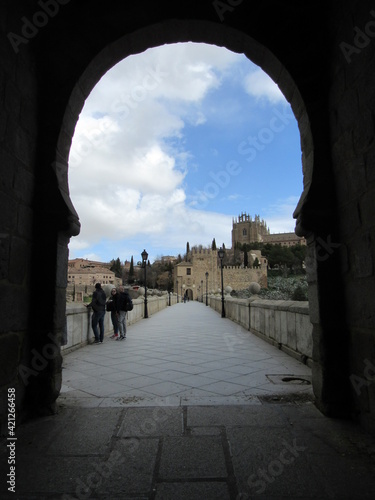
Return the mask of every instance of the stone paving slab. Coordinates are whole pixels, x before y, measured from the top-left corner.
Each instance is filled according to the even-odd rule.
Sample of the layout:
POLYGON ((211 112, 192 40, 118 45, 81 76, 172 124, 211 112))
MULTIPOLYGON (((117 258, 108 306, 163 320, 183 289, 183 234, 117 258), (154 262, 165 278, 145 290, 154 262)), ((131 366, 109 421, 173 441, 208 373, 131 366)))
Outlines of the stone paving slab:
MULTIPOLYGON (((375 496, 375 440, 352 422, 327 419, 310 403, 300 404, 275 404, 263 403, 259 405, 200 407, 193 406, 124 408, 61 408, 59 414, 28 422, 19 427, 17 434, 17 495, 7 493, 3 479, 0 485, 0 498, 71 500, 85 498, 112 499, 145 499, 184 498, 220 499, 227 498, 234 500, 260 498, 312 498, 369 499, 375 496), (102 423, 104 438, 100 434, 95 421, 102 423), (92 446, 98 438, 98 449, 92 446)), ((6 460, 6 443, 2 441, 0 449, 1 478, 5 478, 6 460)))
POLYGON ((191 478, 197 480, 207 479, 216 480, 220 479, 225 481, 227 474, 224 453, 222 443, 221 436, 184 436, 182 437, 165 437, 163 440, 163 446, 159 470, 158 472, 161 482, 168 480, 178 480, 191 478))
POLYGON ((230 496, 226 482, 191 482, 173 483, 164 483, 159 486, 156 493, 156 500, 200 500, 211 499, 230 500, 230 496))
POLYGON ((118 343, 108 340, 101 346, 89 346, 64 356, 63 391, 58 401, 59 413, 25 423, 16 429, 16 494, 7 491, 6 474, 8 470, 6 441, 0 442, 0 499, 70 500, 85 498, 119 500, 217 499, 248 500, 258 497, 268 499, 375 499, 375 440, 352 422, 325 418, 314 405, 311 387, 280 383, 280 377, 298 375, 308 381, 312 373, 309 368, 201 305, 191 303, 173 307, 129 328, 127 342, 118 343), (181 384, 180 392, 173 392, 181 384))
POLYGON ((183 409, 180 407, 154 407, 144 408, 128 408, 123 416, 117 436, 121 438, 135 436, 133 435, 146 437, 157 436, 179 436, 183 434, 183 409))
POLYGON ((135 439, 124 439, 116 440, 114 447, 108 460, 108 468, 104 477, 103 470, 98 476, 97 480, 99 484, 97 488, 91 488, 90 498, 129 498, 134 495, 140 497, 148 498, 153 488, 153 480, 154 472, 158 458, 158 452, 159 440, 155 438, 144 439, 143 437, 135 439))

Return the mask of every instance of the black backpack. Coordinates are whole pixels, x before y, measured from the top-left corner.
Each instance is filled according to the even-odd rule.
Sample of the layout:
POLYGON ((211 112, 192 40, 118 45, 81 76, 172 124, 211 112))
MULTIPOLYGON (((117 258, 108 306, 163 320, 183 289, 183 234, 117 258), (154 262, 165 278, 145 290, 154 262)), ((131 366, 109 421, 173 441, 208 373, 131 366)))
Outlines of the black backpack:
POLYGON ((133 308, 133 303, 128 293, 124 292, 119 296, 121 297, 120 310, 126 311, 127 312, 132 310, 133 308))
POLYGON ((133 310, 133 304, 132 300, 129 295, 127 295, 126 310, 126 311, 130 311, 133 310))

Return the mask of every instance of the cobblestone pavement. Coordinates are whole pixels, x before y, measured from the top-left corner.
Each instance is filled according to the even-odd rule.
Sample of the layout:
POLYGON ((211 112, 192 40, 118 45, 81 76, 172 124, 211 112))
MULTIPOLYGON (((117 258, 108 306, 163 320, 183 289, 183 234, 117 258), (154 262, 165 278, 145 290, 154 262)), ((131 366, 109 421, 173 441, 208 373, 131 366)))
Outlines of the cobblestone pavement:
POLYGON ((63 390, 59 400, 59 414, 27 422, 17 428, 16 455, 16 493, 7 492, 6 475, 8 450, 4 441, 1 447, 1 498, 40 499, 123 499, 190 500, 271 498, 370 499, 375 497, 375 440, 350 421, 327 419, 314 407, 308 368, 201 304, 188 303, 174 306, 129 327, 127 340, 120 342, 108 339, 101 345, 91 345, 64 356, 63 390))

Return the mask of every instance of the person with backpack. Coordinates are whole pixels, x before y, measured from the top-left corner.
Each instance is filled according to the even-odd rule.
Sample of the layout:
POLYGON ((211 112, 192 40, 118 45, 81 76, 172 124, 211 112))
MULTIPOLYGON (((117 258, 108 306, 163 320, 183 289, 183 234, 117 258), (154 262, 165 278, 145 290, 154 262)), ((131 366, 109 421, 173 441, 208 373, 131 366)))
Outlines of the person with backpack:
POLYGON ((102 344, 104 337, 104 318, 106 310, 106 294, 102 288, 100 283, 95 283, 95 290, 93 294, 91 303, 86 306, 93 308, 92 323, 91 321, 93 331, 95 338, 94 344, 102 344), (98 331, 98 324, 100 333, 100 335, 98 331))
POLYGON ((114 332, 111 338, 117 340, 119 337, 119 330, 117 312, 116 307, 117 297, 118 299, 117 289, 114 287, 111 291, 111 295, 109 299, 106 304, 106 311, 109 311, 111 315, 111 319, 113 327, 114 332))
POLYGON ((126 339, 126 313, 132 309, 132 302, 129 295, 125 290, 123 286, 119 286, 119 293, 117 298, 116 305, 117 314, 120 337, 117 338, 117 340, 122 340, 126 339))

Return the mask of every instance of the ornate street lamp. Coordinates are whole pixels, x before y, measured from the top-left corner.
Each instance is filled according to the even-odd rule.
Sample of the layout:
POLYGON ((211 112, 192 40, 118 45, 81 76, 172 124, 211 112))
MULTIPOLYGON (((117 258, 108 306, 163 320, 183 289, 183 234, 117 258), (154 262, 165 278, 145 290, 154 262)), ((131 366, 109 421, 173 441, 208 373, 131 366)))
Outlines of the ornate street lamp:
POLYGON ((144 275, 145 289, 144 308, 144 318, 148 318, 147 299, 147 283, 146 279, 147 275, 147 264, 148 254, 145 249, 141 254, 142 258, 142 265, 144 268, 144 275))
POLYGON ((179 299, 178 296, 179 298, 178 293, 178 280, 176 280, 176 284, 177 296, 177 303, 179 303, 179 299))
POLYGON ((206 306, 208 306, 208 279, 209 273, 207 272, 205 273, 206 281, 206 306))
POLYGON ((221 263, 221 286, 222 304, 222 310, 221 317, 224 318, 225 318, 224 296, 223 281, 223 258, 225 254, 225 253, 222 247, 221 247, 218 252, 218 255, 220 259, 221 263))
POLYGON ((204 293, 203 280, 201 280, 201 288, 202 294, 201 301, 203 304, 203 295, 204 293))

